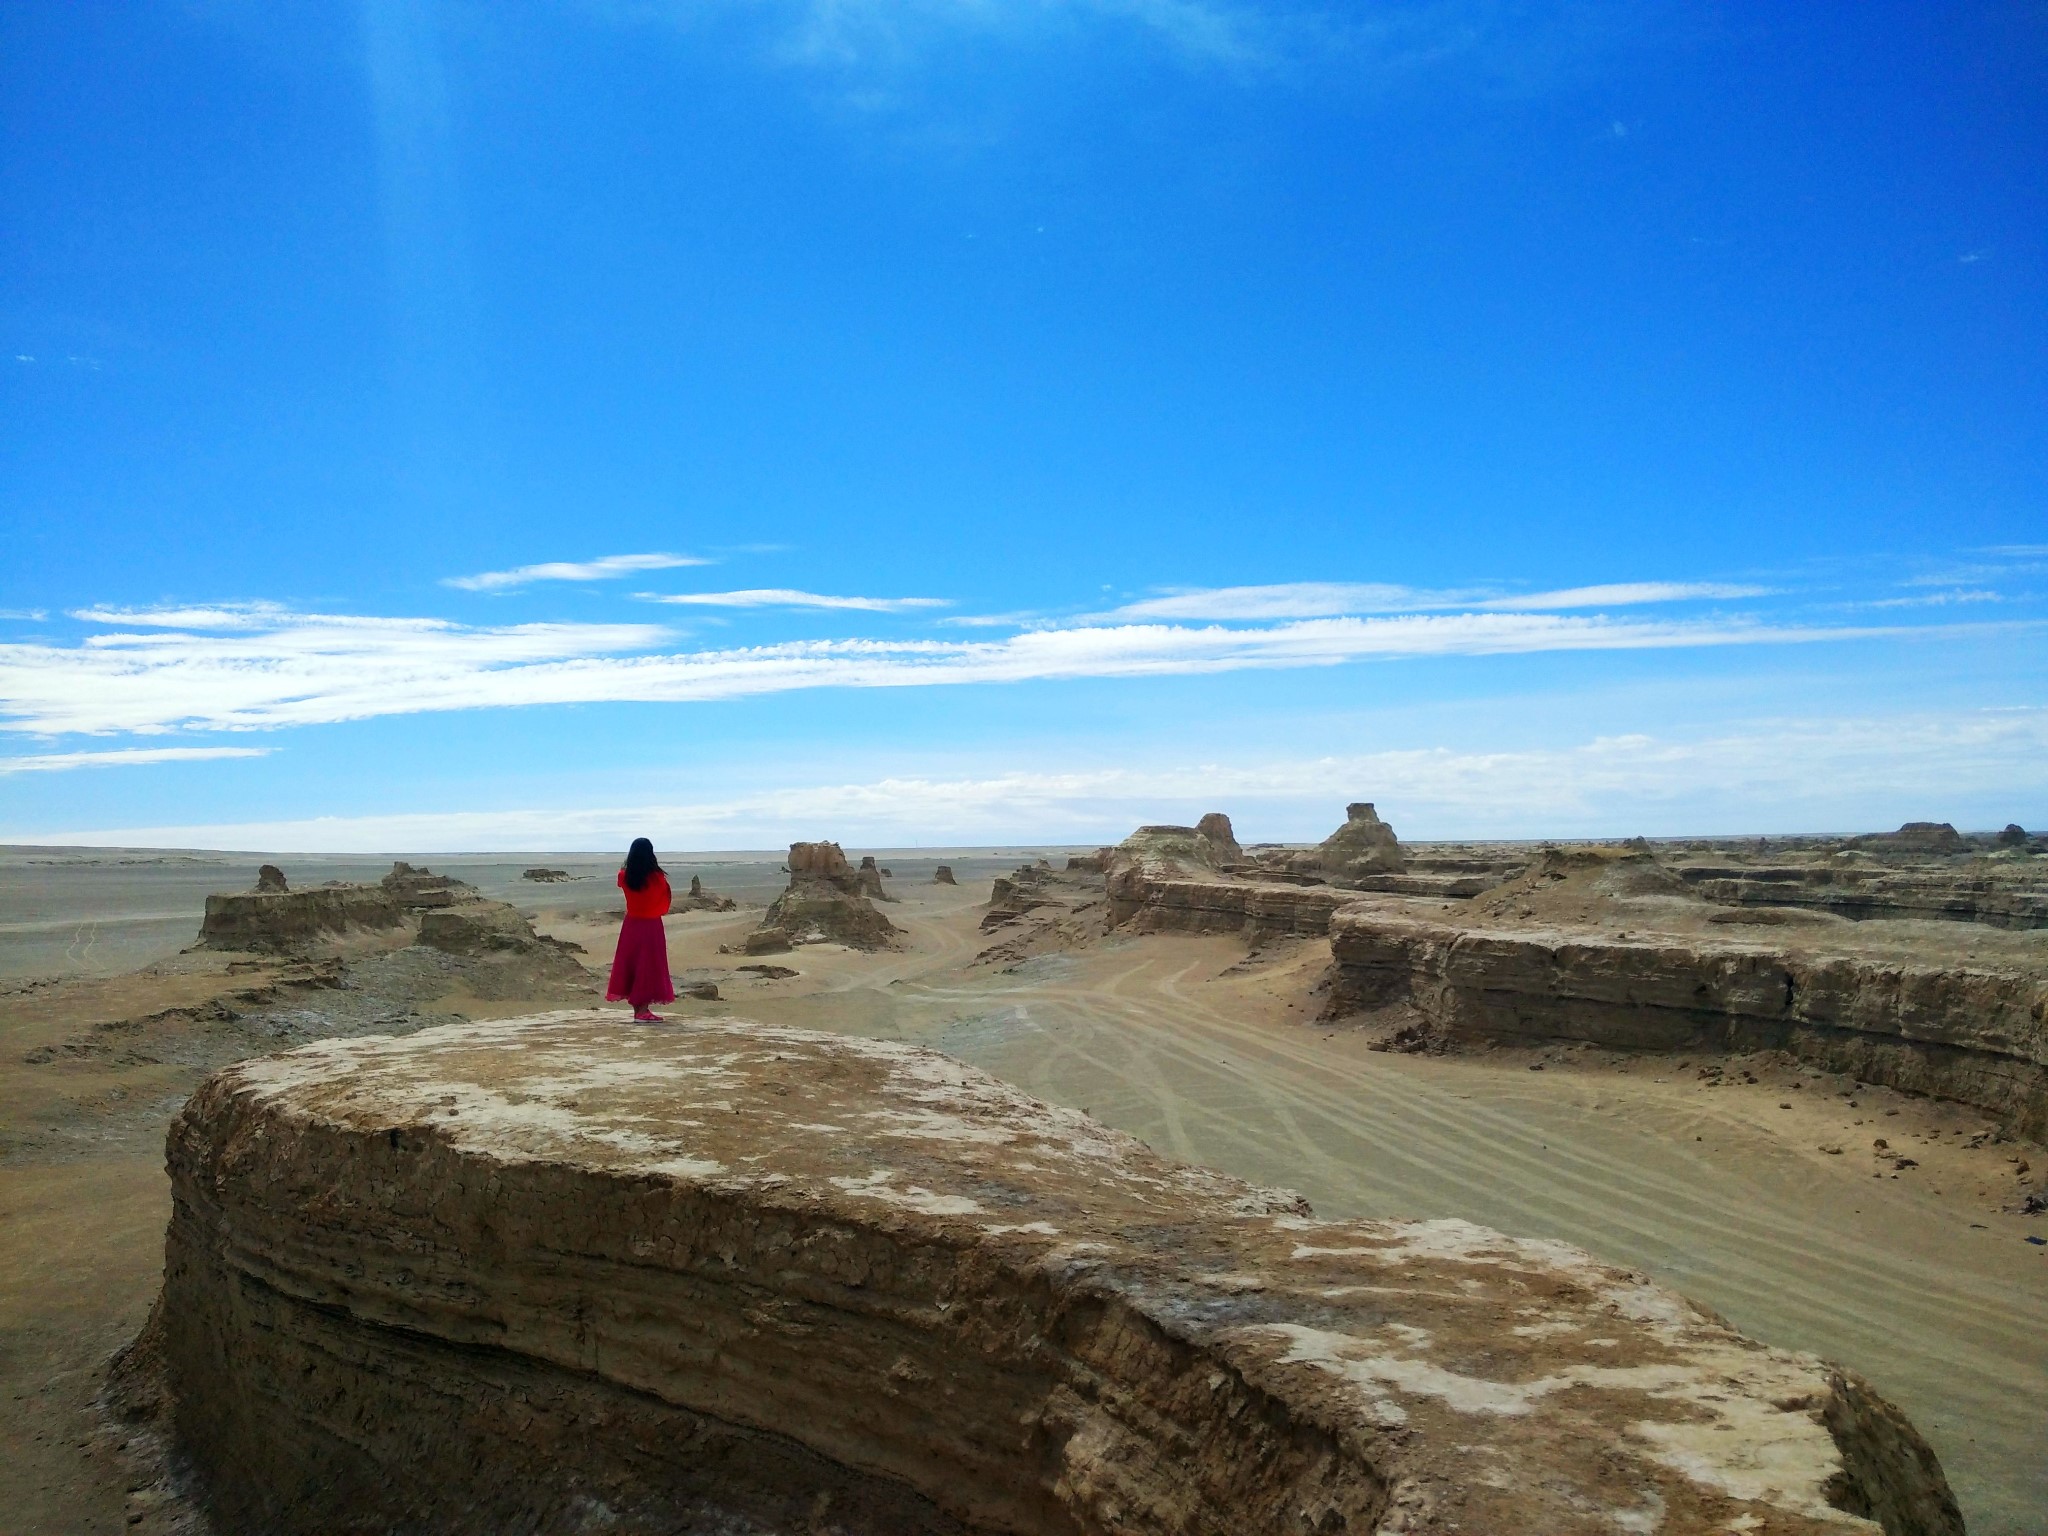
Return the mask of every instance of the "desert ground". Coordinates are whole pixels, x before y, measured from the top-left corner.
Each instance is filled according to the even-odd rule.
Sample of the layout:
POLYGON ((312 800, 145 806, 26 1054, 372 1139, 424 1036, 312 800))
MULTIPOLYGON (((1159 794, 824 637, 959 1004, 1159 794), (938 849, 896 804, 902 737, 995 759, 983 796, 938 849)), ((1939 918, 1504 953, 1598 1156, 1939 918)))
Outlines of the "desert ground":
MULTIPOLYGON (((1988 1113, 1828 1075, 1775 1055, 1705 1061, 1568 1046, 1441 1055, 1386 1052, 1363 1030, 1318 1021, 1330 940, 1112 933, 1083 945, 984 956, 999 939, 980 930, 995 876, 1066 849, 880 851, 903 944, 877 953, 812 942, 749 972, 735 953, 783 882, 779 854, 667 863, 679 887, 693 874, 739 907, 672 916, 669 953, 678 981, 710 980, 720 996, 672 1004, 668 1029, 721 1016, 930 1045, 1147 1142, 1164 1154, 1305 1194, 1323 1216, 1458 1216, 1517 1235, 1561 1238, 1703 1301, 1749 1334, 1848 1364, 1904 1409, 1937 1451, 1973 1533, 2014 1536, 2048 1529, 2048 1249, 2048 1220, 2021 1212, 2014 1193, 2045 1161, 2040 1147, 1998 1135, 1988 1113), (951 864, 958 886, 931 883, 936 862, 951 864), (1873 1155, 1879 1137, 1911 1165, 1873 1155)), ((520 908, 541 934, 583 946, 589 973, 508 965, 484 975, 383 941, 347 940, 325 960, 187 950, 207 892, 248 886, 258 861, 227 856, 13 850, 0 857, 0 1475, 8 1531, 65 1533, 174 1528, 121 1453, 121 1429, 95 1407, 112 1353, 139 1331, 158 1287, 168 1205, 162 1142, 169 1119, 207 1072, 231 1060, 326 1034, 401 1031, 455 1018, 504 1018, 596 999, 616 931, 613 861, 568 854, 427 861, 520 908), (582 877, 541 884, 521 879, 531 865, 582 877)), ((2048 935, 1928 922, 1923 942, 2044 960, 2048 935)), ((375 878, 387 864, 280 859, 295 884, 375 878)))

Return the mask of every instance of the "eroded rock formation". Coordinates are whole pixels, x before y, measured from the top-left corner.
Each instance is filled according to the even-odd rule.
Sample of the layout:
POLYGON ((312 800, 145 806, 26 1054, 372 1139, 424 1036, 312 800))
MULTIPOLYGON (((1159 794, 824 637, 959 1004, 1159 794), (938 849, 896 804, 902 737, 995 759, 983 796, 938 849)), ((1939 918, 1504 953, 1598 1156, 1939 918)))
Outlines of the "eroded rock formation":
POLYGON ((1197 828, 1157 825, 1142 827, 1106 855, 1107 925, 1133 932, 1243 933, 1250 939, 1321 934, 1327 930, 1331 912, 1357 897, 1352 893, 1275 877, 1267 870, 1238 866, 1226 874, 1216 860, 1217 843, 1197 828))
POLYGON ((1828 944, 1830 919, 1792 912, 1811 926, 1797 947, 1761 936, 1768 924, 1727 922, 1728 917, 1774 917, 1777 909, 1713 909, 1670 869, 1648 853, 1611 849, 1547 849, 1526 874, 1446 916, 1360 901, 1332 918, 1328 1017, 1362 1014, 1406 1046, 1584 1041, 1612 1048, 1674 1052, 1778 1050, 1866 1081, 1969 1103, 1998 1114, 2020 1135, 2048 1138, 2048 979, 2037 971, 1864 953, 1828 944))
POLYGON ((1677 873, 1708 900, 1732 905, 1806 908, 1854 919, 1934 919, 1971 922, 2013 929, 2048 928, 2048 876, 2025 869, 1998 868, 1991 860, 1972 861, 1983 867, 1955 869, 1907 869, 1849 861, 1840 857, 1784 863, 1692 862, 1677 866, 1677 873))
POLYGON ((292 891, 279 871, 267 865, 255 891, 208 895, 199 942, 205 948, 298 954, 364 933, 393 943, 408 935, 421 945, 457 956, 530 959, 539 963, 525 970, 539 979, 581 979, 581 966, 567 957, 582 952, 580 946, 540 936, 512 905, 487 899, 466 883, 400 862, 377 884, 332 883, 292 891))
POLYGON ((583 953, 582 946, 536 934, 528 920, 509 904, 481 899, 452 906, 429 910, 420 914, 417 943, 449 954, 469 956, 504 955, 559 957, 583 953))
POLYGON ((883 874, 872 855, 863 856, 854 876, 861 894, 874 901, 891 901, 896 900, 885 891, 883 884, 883 874))
POLYGON ((1317 1221, 1298 1198, 1162 1159, 1141 1144, 934 1053, 863 1039, 711 1020, 687 1031, 649 1031, 589 1013, 324 1044, 235 1066, 207 1082, 174 1124, 167 1152, 174 1196, 163 1293, 134 1362, 160 1362, 179 1442, 222 1528, 291 1533, 402 1530, 1132 1533, 1764 1532, 1785 1536, 1955 1536, 1963 1529, 1935 1458, 1905 1418, 1850 1372, 1753 1342, 1680 1297, 1556 1242, 1512 1239, 1462 1222, 1317 1221))
POLYGON ((1354 883, 1366 876, 1400 874, 1405 867, 1405 856, 1392 828, 1380 819, 1370 802, 1356 802, 1346 807, 1346 822, 1319 846, 1316 863, 1326 878, 1337 884, 1354 883))
POLYGON ((288 882, 282 870, 275 865, 265 864, 259 868, 255 890, 260 893, 274 892, 281 893, 288 890, 288 882))
POLYGON ((391 871, 379 883, 401 906, 415 910, 449 906, 459 901, 476 898, 475 888, 450 876, 436 874, 424 868, 417 868, 404 861, 395 861, 391 871))
POLYGON ((1861 844, 1880 850, 1919 854, 1947 854, 1965 851, 1967 844, 1951 823, 1921 822, 1905 822, 1897 831, 1886 834, 1876 834, 1856 840, 1861 844))
POLYGON ((406 924, 409 908, 385 885, 335 883, 293 890, 284 886, 281 872, 275 885, 261 883, 251 891, 208 894, 198 942, 205 948, 287 953, 358 930, 393 930, 406 924))
POLYGON ((701 876, 693 874, 685 895, 674 899, 674 906, 679 910, 730 911, 736 910, 736 903, 732 898, 706 891, 703 885, 701 876))
MULTIPOLYGON (((850 866, 838 844, 829 842, 792 843, 787 866, 790 872, 789 886, 768 908, 760 928, 748 936, 741 947, 749 954, 777 953, 805 943, 836 942, 863 949, 890 948, 901 932, 873 907, 864 887, 863 873, 850 866)), ((867 859, 865 871, 874 873, 873 885, 879 889, 879 875, 867 859)))
POLYGON ((958 885, 953 871, 949 865, 941 864, 934 869, 933 884, 958 885))
POLYGON ((1209 862, 1218 869, 1244 863, 1244 854, 1236 839, 1230 818, 1225 813, 1211 812, 1200 818, 1195 829, 1198 837, 1206 844, 1209 862))

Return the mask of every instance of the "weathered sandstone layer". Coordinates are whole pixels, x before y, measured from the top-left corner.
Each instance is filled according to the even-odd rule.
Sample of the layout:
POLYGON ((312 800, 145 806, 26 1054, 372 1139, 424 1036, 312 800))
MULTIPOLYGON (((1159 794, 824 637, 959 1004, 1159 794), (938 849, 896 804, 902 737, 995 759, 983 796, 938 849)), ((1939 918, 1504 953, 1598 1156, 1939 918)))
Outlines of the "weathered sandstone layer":
POLYGON ((1331 912, 1358 896, 1298 877, 1285 877, 1243 865, 1225 873, 1219 866, 1216 843, 1195 828, 1155 825, 1140 828, 1121 844, 1104 852, 1108 926, 1132 932, 1242 933, 1254 941, 1270 937, 1316 935, 1327 931, 1331 912))
POLYGON ((591 1014, 565 1014, 326 1044, 230 1067, 195 1094, 169 1137, 174 1203, 163 1293, 139 1358, 162 1361, 179 1439, 225 1527, 266 1531, 1357 1532, 1960 1533, 1961 1524, 1935 1458, 1905 1418, 1851 1373, 1749 1340, 1682 1298, 1556 1242, 1512 1239, 1462 1222, 1318 1222, 1298 1198, 1162 1159, 1137 1142, 934 1053, 870 1040, 722 1022, 654 1032, 591 1014))
POLYGON ((1338 913, 1331 925, 1332 972, 1328 1016, 1380 1012, 1401 1044, 1523 1043, 1578 1039, 1614 1048, 1676 1052, 1781 1050, 1866 1081, 1973 1104, 1998 1114, 2021 1135, 2048 1140, 2048 983, 2040 978, 1953 965, 1912 965, 1858 956, 1801 954, 1760 943, 1648 934, 1630 939, 1562 927, 1472 927, 1357 906, 1338 913))
POLYGON ((2048 870, 1981 868, 1907 870, 1859 867, 1837 863, 1747 864, 1695 862, 1676 865, 1678 873, 1706 899, 1732 905, 1802 907, 1856 919, 1936 919, 1972 922, 2012 929, 2048 928, 2048 870))

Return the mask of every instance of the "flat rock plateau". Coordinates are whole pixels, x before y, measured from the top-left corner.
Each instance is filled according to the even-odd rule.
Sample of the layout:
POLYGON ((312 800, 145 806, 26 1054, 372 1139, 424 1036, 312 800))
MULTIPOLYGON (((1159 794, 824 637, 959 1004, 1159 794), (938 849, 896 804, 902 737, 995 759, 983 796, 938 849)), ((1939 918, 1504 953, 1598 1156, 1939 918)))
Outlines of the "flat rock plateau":
POLYGON ((163 1295, 130 1368, 159 1370, 179 1440, 223 1528, 286 1532, 570 1530, 1149 1532, 1961 1532, 1935 1457, 1903 1417, 1853 1373, 1752 1341, 1673 1293, 1558 1242, 1512 1239, 1463 1221, 1317 1221, 1301 1198, 1160 1157, 1139 1142, 928 1049, 726 1019, 663 1032, 595 1013, 566 1013, 307 1046, 223 1070, 195 1094, 170 1131, 173 1202, 163 1295))

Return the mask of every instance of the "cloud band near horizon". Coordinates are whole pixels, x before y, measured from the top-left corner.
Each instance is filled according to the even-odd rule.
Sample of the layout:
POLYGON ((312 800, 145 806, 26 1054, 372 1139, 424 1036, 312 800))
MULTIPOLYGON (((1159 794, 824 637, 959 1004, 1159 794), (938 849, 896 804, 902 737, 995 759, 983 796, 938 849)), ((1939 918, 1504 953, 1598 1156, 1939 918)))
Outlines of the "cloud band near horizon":
POLYGON ((405 853, 611 849, 646 834, 666 851, 775 848, 801 837, 829 836, 862 847, 1098 842, 1119 839, 1138 823, 1220 810, 1232 815, 1243 840, 1312 841, 1338 823, 1347 800, 1372 798, 1404 837, 1663 836, 1872 831, 1907 819, 1962 816, 1956 805, 1994 804, 1985 828, 2048 802, 2048 708, 1874 717, 1768 719, 1694 739, 1628 735, 1596 737, 1570 746, 1468 752, 1433 746, 1337 756, 1001 772, 950 779, 891 777, 867 782, 768 787, 685 803, 434 811, 225 824, 68 830, 31 839, 46 844, 405 853))
POLYGON ((1189 674, 1430 657, 1828 643, 1906 634, 1981 633, 2006 626, 1851 627, 1764 623, 1744 618, 1653 620, 1547 613, 1473 612, 1292 620, 1258 625, 1092 624, 1030 630, 999 640, 837 639, 694 651, 658 651, 672 636, 651 625, 541 624, 478 628, 436 620, 286 614, 233 610, 219 632, 151 625, 147 614, 113 615, 138 628, 90 636, 78 644, 0 643, 0 727, 23 734, 155 734, 182 729, 265 730, 412 713, 608 702, 685 703, 825 687, 913 687, 1189 674))

